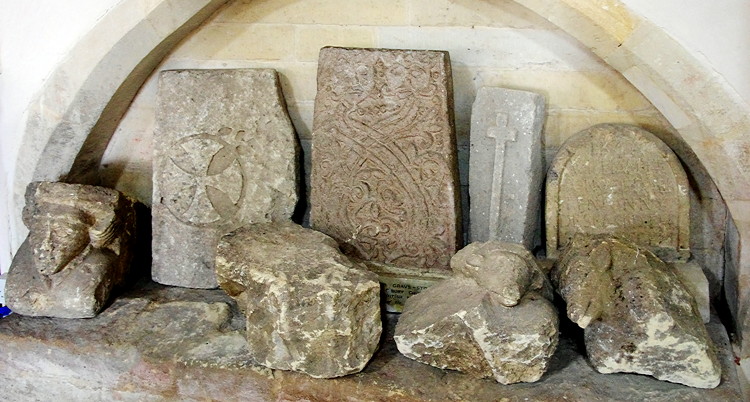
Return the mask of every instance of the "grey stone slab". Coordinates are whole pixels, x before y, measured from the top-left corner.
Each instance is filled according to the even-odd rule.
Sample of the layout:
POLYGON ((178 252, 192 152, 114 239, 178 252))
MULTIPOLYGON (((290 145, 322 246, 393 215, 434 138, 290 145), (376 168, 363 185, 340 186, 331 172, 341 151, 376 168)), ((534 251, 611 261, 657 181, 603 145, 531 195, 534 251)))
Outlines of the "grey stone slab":
POLYGON ((23 216, 30 233, 13 260, 7 279, 5 295, 8 306, 15 312, 23 315, 68 318, 92 318, 104 308, 113 292, 125 284, 131 273, 131 263, 134 253, 136 229, 136 216, 133 200, 115 190, 102 187, 54 182, 34 182, 28 186, 23 216))
POLYGON ((547 255, 554 258, 563 247, 578 233, 590 235, 606 234, 621 237, 649 248, 665 261, 685 260, 689 257, 690 227, 689 184, 685 173, 677 157, 667 145, 652 134, 638 127, 624 124, 600 124, 580 132, 565 142, 548 171, 546 185, 546 243, 547 255))
POLYGON ((276 71, 266 69, 241 69, 237 70, 179 70, 162 72, 160 77, 157 110, 157 126, 154 137, 153 244, 152 278, 159 283, 186 287, 209 288, 218 286, 214 271, 215 247, 221 235, 246 224, 290 219, 298 199, 298 142, 282 96, 276 71))
POLYGON ((494 240, 522 244, 532 251, 541 245, 541 196, 544 173, 544 163, 542 130, 545 117, 545 101, 541 95, 531 92, 489 87, 479 88, 472 110, 469 180, 470 212, 470 242, 494 240))
POLYGON ((311 198, 311 226, 331 236, 339 242, 346 253, 358 258, 426 271, 449 270, 449 259, 457 249, 461 232, 455 137, 452 104, 452 80, 448 52, 372 49, 322 48, 318 65, 318 90, 315 102, 312 157, 311 198))

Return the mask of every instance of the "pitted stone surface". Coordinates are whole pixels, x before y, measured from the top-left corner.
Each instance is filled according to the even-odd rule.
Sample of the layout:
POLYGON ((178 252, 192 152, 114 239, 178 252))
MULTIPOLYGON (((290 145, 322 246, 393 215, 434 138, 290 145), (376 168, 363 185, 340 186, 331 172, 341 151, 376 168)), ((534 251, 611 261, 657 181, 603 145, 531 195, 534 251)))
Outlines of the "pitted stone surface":
POLYGON ((214 271, 215 247, 221 235, 246 224, 290 219, 297 202, 297 139, 282 96, 276 72, 272 70, 241 69, 237 70, 185 70, 165 71, 160 74, 157 113, 157 126, 154 139, 153 248, 152 278, 159 283, 186 287, 209 288, 218 286, 214 271))
POLYGON ((545 372, 558 343, 558 314, 550 302, 553 297, 548 279, 536 264, 528 251, 521 245, 493 241, 484 243, 473 243, 457 253, 450 261, 455 275, 409 298, 406 303, 394 336, 399 351, 407 357, 439 368, 456 370, 484 378, 493 378, 502 384, 538 381, 545 372))
POLYGON ((578 133, 563 145, 549 169, 546 186, 546 217, 547 255, 553 257, 578 233, 590 235, 606 234, 621 237, 648 247, 666 261, 686 259, 689 255, 689 201, 687 177, 677 158, 668 146, 649 132, 634 126, 618 124, 601 124, 578 133))
POLYGON ((533 250, 541 245, 541 198, 544 170, 542 130, 545 118, 545 102, 543 96, 532 92, 513 90, 502 88, 483 87, 478 90, 472 109, 469 170, 470 212, 470 238, 471 242, 494 240, 523 244, 526 248, 533 250))
POLYGON ((92 317, 99 313, 108 301, 112 291, 126 282, 132 262, 136 220, 134 201, 116 190, 94 186, 47 182, 35 182, 28 185, 23 220, 31 232, 15 256, 7 280, 5 290, 6 303, 14 312, 25 315, 67 318, 85 318, 92 317))
POLYGON ((663 262, 651 252, 630 242, 601 236, 594 238, 577 235, 565 250, 552 274, 557 290, 567 303, 567 316, 585 330, 585 341, 587 353, 594 368, 603 373, 630 372, 651 375, 658 379, 701 388, 713 388, 720 384, 721 370, 715 348, 704 326, 694 298, 682 283, 673 267, 663 262))
POLYGON ((337 242, 325 234, 290 223, 253 224, 239 229, 222 237, 217 248, 216 270, 220 286, 236 300, 247 317, 247 339, 253 360, 257 363, 270 368, 302 372, 317 378, 331 378, 359 372, 370 359, 377 348, 382 328, 380 317, 380 289, 377 276, 361 265, 352 262, 338 250, 337 242))
POLYGON ((447 270, 450 258, 456 251, 460 233, 457 168, 452 105, 452 80, 448 52, 371 49, 322 48, 318 65, 318 91, 316 96, 313 134, 311 189, 311 223, 314 228, 331 236, 339 242, 346 253, 361 259, 423 270, 447 270))
POLYGON ((722 382, 716 389, 699 389, 661 381, 640 375, 597 373, 586 361, 574 342, 563 334, 558 348, 543 379, 533 384, 504 385, 448 370, 443 370, 411 360, 398 353, 393 337, 393 328, 399 315, 387 313, 382 346, 362 373, 333 379, 316 379, 300 373, 272 370, 251 364, 244 334, 244 317, 237 311, 234 301, 221 290, 186 289, 149 283, 131 290, 98 316, 84 320, 35 318, 14 314, 0 320, 0 366, 4 375, 3 390, 6 401, 48 400, 52 394, 59 400, 233 400, 239 397, 246 400, 373 400, 442 401, 447 398, 470 401, 486 401, 506 398, 511 401, 589 401, 602 400, 666 402, 703 400, 708 401, 737 401, 743 399, 728 337, 716 316, 707 328, 721 352, 722 382))

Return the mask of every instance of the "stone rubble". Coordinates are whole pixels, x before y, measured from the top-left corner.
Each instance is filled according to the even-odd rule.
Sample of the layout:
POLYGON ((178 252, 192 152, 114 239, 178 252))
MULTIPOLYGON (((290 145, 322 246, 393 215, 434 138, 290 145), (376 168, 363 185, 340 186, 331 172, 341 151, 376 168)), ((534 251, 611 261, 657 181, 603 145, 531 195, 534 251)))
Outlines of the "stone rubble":
POLYGON ((671 265, 665 263, 645 247, 635 245, 629 241, 601 236, 596 237, 576 236, 564 251, 551 275, 557 290, 567 303, 567 316, 583 329, 588 359, 596 370, 602 373, 628 372, 650 375, 658 379, 700 388, 715 388, 721 381, 721 369, 714 346, 704 326, 694 298, 679 279, 679 275, 671 265))
POLYGON ((8 274, 5 290, 6 303, 16 313, 33 316, 43 316, 65 318, 88 318, 96 316, 104 307, 114 290, 127 281, 133 254, 136 219, 133 200, 115 190, 101 187, 53 182, 34 182, 27 187, 25 208, 23 212, 23 220, 31 232, 16 254, 8 274))
POLYGON ((239 307, 246 315, 248 348, 255 363, 274 369, 298 371, 316 378, 330 378, 360 372, 377 349, 382 329, 380 317, 380 288, 377 275, 366 270, 364 266, 352 262, 339 251, 337 243, 327 235, 287 222, 252 224, 236 230, 222 237, 217 247, 216 272, 220 286, 237 301, 239 307))
POLYGON ((503 384, 538 381, 545 372, 558 343, 558 313, 551 303, 551 287, 546 277, 536 265, 528 251, 521 246, 494 242, 474 243, 461 250, 451 260, 454 276, 439 283, 408 299, 396 328, 394 338, 399 351, 407 357, 439 368, 457 370, 477 377, 492 378, 503 384))

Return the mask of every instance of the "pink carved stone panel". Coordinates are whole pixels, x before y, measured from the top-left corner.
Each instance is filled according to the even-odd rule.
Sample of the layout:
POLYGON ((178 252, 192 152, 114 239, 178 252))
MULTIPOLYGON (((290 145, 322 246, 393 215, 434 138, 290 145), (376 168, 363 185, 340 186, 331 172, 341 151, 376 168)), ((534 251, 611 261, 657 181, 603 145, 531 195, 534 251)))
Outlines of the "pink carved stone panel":
POLYGON ((456 152, 453 117, 451 68, 448 52, 431 51, 333 48, 328 46, 320 51, 318 70, 318 91, 315 102, 311 183, 311 223, 314 228, 335 238, 349 255, 365 260, 424 270, 449 270, 449 260, 457 249, 460 230, 456 152))

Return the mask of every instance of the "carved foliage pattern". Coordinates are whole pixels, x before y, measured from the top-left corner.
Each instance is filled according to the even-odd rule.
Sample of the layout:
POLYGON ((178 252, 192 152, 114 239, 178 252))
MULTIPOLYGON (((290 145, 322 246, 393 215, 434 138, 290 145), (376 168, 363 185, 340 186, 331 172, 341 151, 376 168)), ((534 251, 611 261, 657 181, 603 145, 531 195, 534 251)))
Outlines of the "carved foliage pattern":
POLYGON ((339 241, 347 252, 363 259, 383 262, 406 267, 447 269, 449 260, 457 246, 456 164, 451 109, 450 69, 446 53, 421 51, 380 51, 374 50, 326 48, 321 51, 318 75, 318 92, 315 108, 311 205, 313 226, 339 241))

